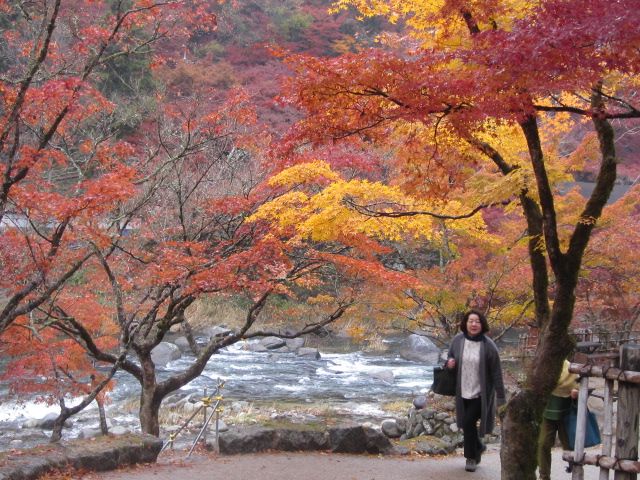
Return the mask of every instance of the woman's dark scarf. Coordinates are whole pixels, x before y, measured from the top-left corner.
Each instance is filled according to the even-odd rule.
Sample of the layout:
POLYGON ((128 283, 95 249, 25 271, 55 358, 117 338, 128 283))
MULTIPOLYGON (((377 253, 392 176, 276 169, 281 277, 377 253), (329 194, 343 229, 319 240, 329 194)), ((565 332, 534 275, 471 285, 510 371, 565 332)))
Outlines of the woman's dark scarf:
POLYGON ((482 341, 484 338, 484 333, 479 333, 478 335, 472 336, 465 332, 463 332, 465 339, 476 342, 482 341))

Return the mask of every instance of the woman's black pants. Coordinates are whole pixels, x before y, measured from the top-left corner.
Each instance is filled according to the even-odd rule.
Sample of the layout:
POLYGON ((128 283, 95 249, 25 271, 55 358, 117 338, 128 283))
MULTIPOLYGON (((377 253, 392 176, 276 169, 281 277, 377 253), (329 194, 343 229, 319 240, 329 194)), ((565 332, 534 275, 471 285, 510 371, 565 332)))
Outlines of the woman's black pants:
POLYGON ((470 459, 476 459, 482 447, 482 445, 478 433, 478 424, 477 424, 481 417, 481 397, 471 399, 463 399, 464 405, 463 430, 464 438, 464 457, 470 459))

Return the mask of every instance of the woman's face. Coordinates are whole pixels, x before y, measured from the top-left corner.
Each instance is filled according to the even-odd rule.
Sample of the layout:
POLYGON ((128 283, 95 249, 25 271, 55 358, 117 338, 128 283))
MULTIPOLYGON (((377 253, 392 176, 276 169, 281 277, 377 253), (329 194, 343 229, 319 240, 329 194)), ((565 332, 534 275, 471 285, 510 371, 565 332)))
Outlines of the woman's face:
POLYGON ((478 335, 482 330, 482 325, 480 319, 478 315, 474 313, 469 315, 467 322, 467 333, 472 336, 478 335))

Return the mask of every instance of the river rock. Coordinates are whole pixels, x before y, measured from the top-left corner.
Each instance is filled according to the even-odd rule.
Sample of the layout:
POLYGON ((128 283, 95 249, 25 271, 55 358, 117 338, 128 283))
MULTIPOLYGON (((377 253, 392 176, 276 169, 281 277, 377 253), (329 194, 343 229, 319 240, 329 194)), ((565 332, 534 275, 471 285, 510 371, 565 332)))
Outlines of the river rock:
POLYGON ((95 438, 101 436, 102 434, 101 430, 98 428, 83 428, 78 435, 79 440, 80 439, 86 439, 95 438))
POLYGON ((369 453, 373 454, 386 453, 392 453, 394 449, 388 438, 382 433, 374 429, 358 426, 337 427, 329 429, 329 442, 331 447, 331 451, 335 453, 369 453))
POLYGON ((395 419, 387 419, 382 422, 381 426, 381 430, 387 437, 392 438, 398 438, 402 435, 403 431, 401 431, 395 419))
POLYGON ((304 431, 289 429, 269 429, 258 426, 245 428, 233 428, 219 436, 219 443, 220 453, 229 454, 251 453, 269 450, 300 451, 328 450, 329 446, 326 432, 316 431, 304 431))
POLYGON ((392 370, 388 369, 389 370, 382 370, 370 373, 371 377, 382 381, 388 384, 393 384, 395 378, 392 370))
POLYGON ((451 413, 447 411, 438 411, 432 408, 423 408, 419 409, 415 407, 409 410, 406 418, 395 420, 397 433, 390 421, 382 424, 382 432, 394 439, 399 432, 401 440, 424 436, 427 439, 416 447, 416 451, 431 454, 444 454, 449 453, 462 443, 463 438, 451 413))
POLYGON ((58 418, 58 414, 54 413, 50 413, 38 421, 36 428, 41 428, 45 430, 52 430, 56 419, 58 418))
POLYGON ((426 407, 427 403, 427 399, 425 395, 421 395, 416 397, 415 397, 413 401, 413 406, 414 406, 416 410, 420 410, 426 407))
MULTIPOLYGON (((229 430, 229 426, 221 419, 219 419, 217 424, 218 428, 218 432, 226 432, 229 430)), ((210 423, 208 427, 209 431, 214 432, 215 432, 216 426, 216 422, 214 418, 210 423)))
POLYGON ((433 365, 437 364, 440 353, 440 349, 434 345, 432 341, 429 338, 415 334, 410 334, 403 343, 399 353, 402 358, 413 361, 422 362, 428 365, 433 365))
POLYGON ((232 411, 236 412, 241 411, 243 411, 249 408, 250 404, 248 401, 241 400, 232 402, 230 407, 232 411))
POLYGON ((248 351, 260 353, 267 352, 270 350, 260 342, 249 342, 246 347, 248 351))
POLYGON ((172 343, 166 342, 160 342, 151 352, 151 356, 152 360, 156 366, 164 366, 171 361, 181 358, 181 354, 180 350, 177 346, 172 343))
POLYGON ((295 337, 297 338, 285 339, 285 341, 287 346, 291 351, 295 351, 298 349, 303 347, 305 343, 305 339, 301 337, 295 337))
POLYGON ((281 338, 273 336, 269 336, 271 337, 266 337, 261 340, 260 344, 269 350, 273 350, 281 348, 286 346, 286 341, 281 338))
POLYGON ((433 437, 429 437, 428 441, 417 442, 414 448, 417 453, 433 455, 447 455, 453 453, 458 445, 451 439, 444 439, 433 437))
POLYGON ((37 428, 38 424, 40 420, 31 418, 22 423, 22 428, 32 429, 33 428, 37 428))
POLYGON ((119 437, 104 436, 89 442, 82 440, 73 441, 62 444, 50 444, 30 449, 22 450, 20 456, 12 452, 0 452, 0 479, 14 479, 29 480, 40 478, 49 471, 71 467, 76 469, 102 471, 109 470, 138 463, 146 463, 155 461, 163 443, 160 439, 147 435, 128 435, 119 437))
POLYGON ((291 352, 289 348, 285 345, 282 346, 277 348, 271 349, 269 349, 269 352, 272 353, 289 353, 291 352))
POLYGON ((205 328, 202 333, 206 337, 208 342, 215 337, 223 337, 232 334, 234 331, 224 325, 220 325, 218 326, 213 326, 205 328))
POLYGON ((182 405, 182 409, 185 414, 191 414, 202 408, 204 404, 201 400, 195 403, 187 402, 186 402, 182 405))
POLYGON ((182 336, 175 338, 172 343, 176 345, 182 352, 186 352, 191 350, 191 347, 188 340, 185 336, 182 336))
POLYGON ((131 431, 125 427, 123 426, 118 425, 113 427, 109 429, 109 433, 113 435, 123 435, 131 433, 131 431))
MULTIPOLYGON (((22 428, 40 428, 44 430, 53 430, 54 423, 58 416, 58 414, 53 412, 46 415, 40 419, 29 419, 22 424, 22 428)), ((64 427, 68 428, 72 426, 72 422, 68 419, 64 422, 64 427)))
POLYGON ((331 428, 327 431, 289 429, 269 429, 262 427, 233 428, 219 436, 219 443, 220 453, 227 454, 249 453, 270 450, 299 451, 332 450, 332 452, 349 453, 395 453, 395 449, 386 436, 375 429, 357 425, 331 428))
POLYGON ((319 349, 307 347, 301 347, 303 348, 299 348, 296 352, 296 356, 303 357, 312 359, 317 360, 321 358, 321 356, 318 350, 319 349))

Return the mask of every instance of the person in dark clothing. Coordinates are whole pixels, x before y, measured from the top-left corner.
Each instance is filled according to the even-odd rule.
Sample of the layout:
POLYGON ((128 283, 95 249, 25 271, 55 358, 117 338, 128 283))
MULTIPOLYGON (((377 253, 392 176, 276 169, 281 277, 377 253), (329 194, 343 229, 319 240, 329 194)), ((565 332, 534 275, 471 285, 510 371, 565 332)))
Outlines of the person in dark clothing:
POLYGON ((479 311, 471 310, 463 316, 460 326, 461 333, 455 336, 450 346, 446 368, 457 368, 456 396, 455 400, 457 426, 463 430, 464 438, 464 455, 466 459, 465 470, 473 472, 481 460, 481 455, 486 448, 480 438, 494 429, 496 407, 505 404, 505 391, 503 381, 501 364, 497 347, 493 341, 485 335, 489 328, 486 318, 479 311))

